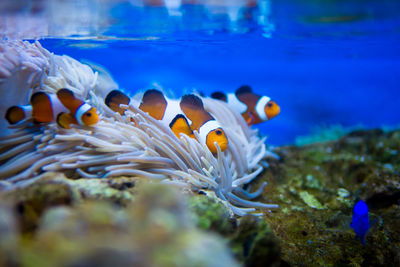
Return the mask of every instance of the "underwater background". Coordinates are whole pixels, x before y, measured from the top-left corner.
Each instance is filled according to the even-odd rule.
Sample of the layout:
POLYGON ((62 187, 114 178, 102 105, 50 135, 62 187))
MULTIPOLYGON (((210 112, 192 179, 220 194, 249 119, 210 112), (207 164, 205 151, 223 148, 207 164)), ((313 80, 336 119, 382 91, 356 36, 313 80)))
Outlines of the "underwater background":
POLYGON ((77 59, 97 63, 107 68, 121 87, 132 93, 154 87, 161 87, 175 97, 194 90, 208 95, 214 91, 235 91, 240 85, 249 84, 257 93, 271 96, 281 107, 281 114, 271 121, 257 126, 263 134, 269 136, 268 143, 274 145, 307 143, 313 140, 333 138, 355 128, 397 127, 400 123, 398 107, 400 75, 400 2, 395 0, 343 0, 333 1, 299 0, 271 1, 267 0, 231 1, 88 1, 2 1, 4 35, 9 38, 22 37, 29 39, 41 38, 41 45, 56 54, 65 54, 77 59), (316 134, 311 140, 301 136, 316 134))
MULTIPOLYGON (((109 81, 96 76, 91 69, 75 60, 90 64, 94 69, 104 67, 123 90, 131 94, 151 88, 162 88, 168 95, 177 97, 195 91, 208 95, 215 91, 232 92, 242 85, 250 85, 256 93, 269 96, 279 104, 281 112, 275 119, 250 127, 262 132, 240 140, 232 135, 232 144, 239 143, 237 153, 229 151, 212 156, 213 166, 203 157, 200 149, 193 153, 191 144, 187 159, 165 146, 148 155, 156 141, 162 145, 165 136, 154 121, 131 127, 130 120, 121 123, 109 114, 99 109, 102 118, 93 128, 75 125, 70 132, 53 123, 15 125, 12 134, 0 138, 0 266, 189 266, 354 266, 400 266, 400 118, 398 108, 400 93, 400 1, 391 0, 71 0, 0 0, 0 91, 7 98, 1 108, 17 104, 10 96, 27 93, 28 87, 56 90, 72 85, 79 93, 87 87, 107 87, 109 81), (160 183, 153 182, 163 171, 168 171, 160 183), (22 76, 25 67, 35 75, 22 76), (151 139, 138 149, 141 138, 151 139), (31 43, 12 42, 21 38, 31 43), (262 138, 268 135, 267 148, 262 138), (244 157, 239 165, 236 156, 244 157), (201 178, 208 182, 198 186, 201 178)), ((89 103, 98 106, 104 102, 98 91, 93 91, 89 103)), ((218 114, 224 110, 214 101, 218 114)), ((236 123, 226 123, 227 130, 236 123)))

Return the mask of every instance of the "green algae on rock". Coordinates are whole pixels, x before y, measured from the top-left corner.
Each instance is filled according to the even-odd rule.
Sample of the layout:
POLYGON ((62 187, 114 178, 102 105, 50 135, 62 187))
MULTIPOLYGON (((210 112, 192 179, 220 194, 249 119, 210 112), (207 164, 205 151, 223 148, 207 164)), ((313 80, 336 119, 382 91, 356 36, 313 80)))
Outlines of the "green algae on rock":
POLYGON ((194 216, 198 226, 202 229, 214 231, 220 234, 229 240, 229 244, 237 259, 247 266, 270 266, 279 265, 280 261, 280 246, 278 240, 265 220, 250 215, 239 218, 232 217, 229 208, 221 201, 217 197, 198 195, 196 196, 191 196, 189 200, 191 210, 194 216))
POLYGON ((298 193, 300 197, 309 207, 316 209, 326 209, 326 207, 321 204, 314 196, 306 191, 302 191, 298 193))
POLYGON ((237 258, 247 266, 279 266, 281 263, 281 249, 280 242, 273 232, 268 222, 260 218, 248 215, 239 220, 239 225, 233 234, 229 237, 231 246, 237 258))
MULTIPOLYGON (((377 266, 400 265, 400 242, 396 236, 400 236, 400 229, 394 225, 400 225, 400 217, 394 214, 399 211, 400 191, 400 158, 397 153, 400 149, 400 131, 383 132, 378 130, 352 132, 336 141, 312 144, 304 146, 289 146, 277 148, 275 152, 280 156, 279 160, 269 159, 269 167, 265 172, 265 177, 268 177, 270 186, 266 189, 269 200, 279 204, 281 209, 274 211, 272 215, 266 214, 265 218, 282 246, 282 261, 290 265, 311 266, 377 266), (371 228, 366 237, 366 246, 362 245, 350 227, 353 206, 358 198, 365 200, 370 210, 371 228), (322 209, 316 209, 316 203, 304 197, 310 195, 321 204, 322 209)), ((260 177, 256 182, 260 183, 264 180, 260 177)))
POLYGON ((204 195, 198 195, 190 196, 189 201, 189 206, 192 213, 195 221, 199 228, 207 230, 212 230, 217 232, 221 234, 227 234, 232 232, 236 221, 233 216, 228 206, 215 196, 210 196, 211 192, 207 192, 207 197, 204 195))

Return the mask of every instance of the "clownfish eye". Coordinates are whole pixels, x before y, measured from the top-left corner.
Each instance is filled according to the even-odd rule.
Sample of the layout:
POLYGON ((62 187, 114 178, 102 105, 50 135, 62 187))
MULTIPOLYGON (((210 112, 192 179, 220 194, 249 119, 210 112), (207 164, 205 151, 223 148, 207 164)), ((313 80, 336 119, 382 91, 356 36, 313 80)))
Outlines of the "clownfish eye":
POLYGON ((222 135, 222 131, 220 130, 216 130, 216 134, 218 135, 222 135))
POLYGON ((91 113, 85 113, 86 116, 91 117, 91 113))
POLYGON ((272 103, 268 103, 267 105, 270 109, 273 105, 272 103))

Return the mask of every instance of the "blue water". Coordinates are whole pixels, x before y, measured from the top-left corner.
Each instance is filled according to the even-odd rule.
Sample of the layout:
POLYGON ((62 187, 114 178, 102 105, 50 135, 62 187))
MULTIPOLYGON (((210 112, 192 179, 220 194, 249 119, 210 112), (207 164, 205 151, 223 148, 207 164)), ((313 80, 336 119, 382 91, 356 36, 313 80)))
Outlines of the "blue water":
POLYGON ((300 1, 271 1, 267 7, 256 6, 247 10, 244 17, 233 24, 226 17, 208 16, 203 7, 194 5, 181 7, 179 18, 169 15, 164 7, 135 7, 125 3, 113 7, 111 11, 117 22, 102 33, 105 37, 101 40, 87 39, 66 39, 48 38, 41 40, 42 45, 56 54, 66 54, 78 59, 85 59, 101 64, 109 70, 121 88, 134 92, 152 87, 154 82, 179 96, 194 89, 208 94, 216 90, 230 92, 244 84, 251 85, 256 92, 271 96, 281 107, 281 114, 272 120, 257 126, 262 133, 269 136, 269 143, 277 145, 293 143, 297 136, 309 134, 314 125, 340 124, 344 126, 363 125, 367 127, 395 126, 400 124, 400 20, 400 1, 300 1), (268 21, 260 21, 260 13, 268 15, 262 18, 268 21))

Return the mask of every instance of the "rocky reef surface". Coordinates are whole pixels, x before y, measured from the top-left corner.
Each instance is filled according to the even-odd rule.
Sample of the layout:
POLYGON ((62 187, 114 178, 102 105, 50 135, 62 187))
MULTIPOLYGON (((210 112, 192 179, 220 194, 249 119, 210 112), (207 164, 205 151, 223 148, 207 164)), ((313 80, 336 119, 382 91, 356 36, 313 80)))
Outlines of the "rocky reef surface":
POLYGON ((202 191, 198 195, 175 188, 171 185, 163 185, 146 180, 123 177, 102 179, 71 179, 60 173, 45 173, 16 188, 2 188, 0 182, 0 266, 240 266, 400 266, 400 135, 400 131, 384 132, 380 130, 354 131, 336 141, 310 144, 305 146, 287 146, 274 149, 280 159, 268 159, 269 167, 249 186, 256 188, 265 181, 269 183, 258 201, 278 203, 281 208, 270 211, 264 209, 264 216, 256 217, 250 215, 239 218, 234 216, 224 202, 215 197, 212 192, 202 191), (359 199, 363 199, 369 207, 370 228, 363 245, 350 227, 353 205, 359 199))
POLYGON ((268 182, 275 185, 266 189, 264 194, 280 205, 280 209, 265 218, 273 232, 280 241, 282 260, 291 265, 300 266, 400 266, 400 188, 400 131, 383 132, 382 130, 370 130, 368 131, 354 131, 336 141, 312 144, 300 147, 280 147, 276 151, 282 159, 271 162, 265 173, 266 177, 274 177, 268 182), (369 208, 370 228, 366 236, 366 241, 364 246, 350 227, 353 205, 360 199, 365 200, 369 208))

